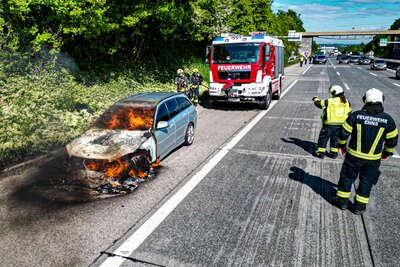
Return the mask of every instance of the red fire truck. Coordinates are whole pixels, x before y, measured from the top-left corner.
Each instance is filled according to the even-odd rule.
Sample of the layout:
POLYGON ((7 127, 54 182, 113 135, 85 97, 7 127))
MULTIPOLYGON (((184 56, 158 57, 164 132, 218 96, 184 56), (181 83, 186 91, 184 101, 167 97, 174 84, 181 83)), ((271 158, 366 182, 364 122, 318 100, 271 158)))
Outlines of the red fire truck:
POLYGON ((215 38, 212 43, 212 46, 208 47, 208 58, 210 65, 210 81, 209 94, 212 100, 218 100, 236 102, 248 101, 258 103, 261 108, 266 109, 269 107, 272 97, 279 99, 282 88, 282 81, 284 78, 284 46, 281 40, 268 36, 263 33, 251 33, 250 36, 243 36, 230 34, 215 38))

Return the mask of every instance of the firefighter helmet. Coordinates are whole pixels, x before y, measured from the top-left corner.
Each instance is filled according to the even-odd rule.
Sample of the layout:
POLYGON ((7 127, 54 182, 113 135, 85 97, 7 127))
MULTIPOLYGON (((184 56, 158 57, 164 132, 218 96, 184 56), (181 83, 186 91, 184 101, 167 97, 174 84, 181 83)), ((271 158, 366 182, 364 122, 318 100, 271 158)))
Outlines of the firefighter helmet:
POLYGON ((194 70, 193 68, 193 73, 198 73, 199 71, 196 67, 194 70))
POLYGON ((177 74, 183 74, 183 69, 178 69, 177 72, 177 74))
POLYGON ((334 96, 338 95, 344 92, 342 87, 339 85, 333 85, 329 88, 329 92, 334 96))
POLYGON ((375 88, 373 88, 368 90, 367 90, 362 99, 365 104, 368 103, 383 103, 385 98, 384 97, 383 93, 379 90, 375 88))

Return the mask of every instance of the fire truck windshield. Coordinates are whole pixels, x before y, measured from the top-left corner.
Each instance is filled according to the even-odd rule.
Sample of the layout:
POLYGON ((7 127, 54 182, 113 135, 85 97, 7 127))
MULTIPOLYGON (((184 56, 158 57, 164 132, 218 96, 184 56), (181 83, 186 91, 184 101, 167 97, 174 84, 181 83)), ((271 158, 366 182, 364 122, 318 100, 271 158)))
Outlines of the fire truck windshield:
POLYGON ((255 63, 259 61, 260 53, 260 43, 235 43, 233 44, 219 44, 213 46, 213 55, 212 59, 214 64, 222 64, 243 63, 255 63))

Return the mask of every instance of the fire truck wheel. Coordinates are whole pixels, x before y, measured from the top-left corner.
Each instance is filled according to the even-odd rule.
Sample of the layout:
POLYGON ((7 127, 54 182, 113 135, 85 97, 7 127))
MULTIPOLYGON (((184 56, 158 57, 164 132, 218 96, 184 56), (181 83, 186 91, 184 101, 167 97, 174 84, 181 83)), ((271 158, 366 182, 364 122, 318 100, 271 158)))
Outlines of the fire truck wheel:
POLYGON ((193 144, 195 135, 194 127, 193 123, 189 123, 189 125, 187 127, 185 135, 185 140, 184 145, 189 146, 193 144))
POLYGON ((259 106, 260 108, 265 110, 268 109, 272 99, 272 92, 271 87, 270 87, 265 97, 263 97, 259 104, 259 106))
POLYGON ((279 100, 281 96, 282 88, 282 79, 280 79, 278 91, 274 93, 273 97, 275 100, 279 100))

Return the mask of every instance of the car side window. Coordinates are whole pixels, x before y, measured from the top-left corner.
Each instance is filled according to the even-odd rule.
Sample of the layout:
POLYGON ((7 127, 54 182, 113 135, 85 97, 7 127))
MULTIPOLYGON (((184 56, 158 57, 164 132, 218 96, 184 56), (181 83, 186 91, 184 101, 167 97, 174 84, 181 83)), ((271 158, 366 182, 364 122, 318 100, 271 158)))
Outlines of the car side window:
POLYGON ((180 107, 180 110, 183 110, 190 106, 192 104, 184 97, 178 97, 177 100, 180 107))
POLYGON ((169 115, 171 119, 172 118, 177 114, 180 112, 180 107, 176 99, 174 98, 172 99, 171 99, 166 102, 169 111, 169 115))
POLYGON ((158 123, 160 121, 168 121, 170 119, 169 114, 167 107, 165 103, 162 103, 158 108, 156 122, 158 123))

